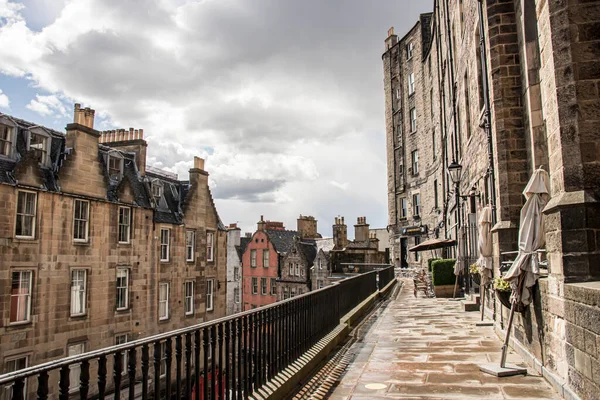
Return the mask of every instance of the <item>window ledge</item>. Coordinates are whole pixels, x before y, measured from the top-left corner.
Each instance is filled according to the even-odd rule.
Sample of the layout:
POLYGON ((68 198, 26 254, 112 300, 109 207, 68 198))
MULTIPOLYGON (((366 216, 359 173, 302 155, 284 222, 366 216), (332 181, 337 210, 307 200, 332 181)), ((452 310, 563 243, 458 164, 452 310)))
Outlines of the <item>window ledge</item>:
POLYGON ((115 312, 117 314, 126 314, 131 312, 131 308, 129 306, 128 308, 116 309, 115 312))
POLYGON ((161 324, 167 323, 170 322, 170 318, 168 317, 166 318, 159 318, 158 323, 161 324))
POLYGON ((88 313, 84 313, 82 314, 70 315, 69 317, 69 321, 80 321, 86 319, 88 315, 86 314, 88 313))
POLYGON ((39 243, 39 239, 34 237, 27 237, 19 236, 15 236, 13 240, 13 241, 17 242, 30 243, 39 243))
POLYGON ((90 246, 91 244, 89 240, 87 241, 80 241, 74 240, 73 243, 74 246, 90 246))
POLYGON ((11 322, 8 324, 8 328, 14 327, 15 328, 20 328, 25 327, 29 325, 31 325, 34 323, 30 320, 27 321, 11 322))
POLYGON ((118 242, 117 245, 119 247, 131 247, 131 242, 118 242))

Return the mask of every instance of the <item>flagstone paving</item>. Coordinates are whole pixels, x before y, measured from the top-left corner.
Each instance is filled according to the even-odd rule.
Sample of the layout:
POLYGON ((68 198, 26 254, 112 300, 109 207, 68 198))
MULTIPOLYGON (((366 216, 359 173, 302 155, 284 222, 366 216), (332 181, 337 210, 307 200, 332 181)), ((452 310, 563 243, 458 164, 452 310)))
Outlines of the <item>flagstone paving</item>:
MULTIPOLYGON (((446 299, 414 298, 412 281, 404 280, 404 287, 398 296, 389 303, 361 341, 354 344, 352 350, 356 355, 329 396, 331 400, 392 398, 411 399, 520 399, 557 399, 561 398, 543 378, 530 369, 528 375, 498 378, 479 371, 479 365, 499 362, 502 343, 491 327, 478 327, 474 324, 481 318, 479 312, 463 312, 460 302, 446 299)), ((506 359, 510 363, 527 367, 521 357, 511 351, 506 359)))

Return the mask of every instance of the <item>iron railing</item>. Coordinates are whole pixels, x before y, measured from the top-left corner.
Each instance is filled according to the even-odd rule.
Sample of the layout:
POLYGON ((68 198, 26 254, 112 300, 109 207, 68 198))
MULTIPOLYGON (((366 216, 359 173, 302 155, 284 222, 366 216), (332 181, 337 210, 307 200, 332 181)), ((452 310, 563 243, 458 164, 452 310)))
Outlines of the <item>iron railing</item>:
POLYGON ((395 271, 393 266, 382 269, 381 268, 378 272, 378 284, 379 290, 381 290, 385 288, 394 278, 395 280, 395 271))
POLYGON ((156 399, 246 399, 291 364, 337 326, 344 315, 377 291, 377 282, 389 281, 391 267, 349 278, 328 287, 270 305, 201 324, 98 350, 45 363, 0 376, 0 388, 13 400, 24 400, 26 395, 42 400, 57 398, 63 400, 76 398, 113 399, 127 398, 156 399), (78 377, 78 382, 70 382, 71 377, 78 377))

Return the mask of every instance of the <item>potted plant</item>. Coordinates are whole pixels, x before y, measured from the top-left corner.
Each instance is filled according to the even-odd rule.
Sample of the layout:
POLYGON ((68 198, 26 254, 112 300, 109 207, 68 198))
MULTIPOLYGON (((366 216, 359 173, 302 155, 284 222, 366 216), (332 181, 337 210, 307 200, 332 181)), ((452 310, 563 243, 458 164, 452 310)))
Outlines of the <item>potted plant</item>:
POLYGON ((478 285, 482 284, 481 283, 481 279, 479 267, 477 264, 473 263, 472 265, 471 263, 469 270, 472 280, 478 285))
POLYGON ((449 298, 453 296, 453 291, 455 283, 456 277, 454 274, 454 269, 455 259, 437 259, 432 262, 432 282, 434 286, 434 290, 435 296, 439 298, 444 297, 449 298))
MULTIPOLYGON (((511 307, 511 303, 510 299, 512 292, 509 282, 505 281, 502 277, 498 277, 494 279, 493 286, 495 290, 496 295, 500 302, 506 307, 510 309, 511 307)), ((526 310, 527 306, 522 303, 523 302, 518 302, 515 306, 515 311, 521 313, 522 313, 526 310)))

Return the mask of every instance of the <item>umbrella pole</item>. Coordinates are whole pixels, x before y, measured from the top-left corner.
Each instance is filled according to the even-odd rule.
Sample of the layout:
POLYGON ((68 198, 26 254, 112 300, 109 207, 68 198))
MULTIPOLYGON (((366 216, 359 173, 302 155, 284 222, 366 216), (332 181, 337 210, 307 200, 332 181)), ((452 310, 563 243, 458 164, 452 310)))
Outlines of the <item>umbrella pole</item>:
POLYGON ((460 276, 456 275, 455 284, 454 289, 453 298, 456 298, 456 294, 458 283, 458 277, 460 276))
POLYGON ((484 319, 485 298, 486 294, 486 286, 484 285, 483 287, 481 299, 481 321, 485 320, 484 319))
POLYGON ((504 342, 502 348, 502 353, 501 357, 500 366, 501 368, 505 368, 506 358, 511 331, 514 316, 515 308, 515 302, 511 302, 511 306, 506 334, 504 342))

